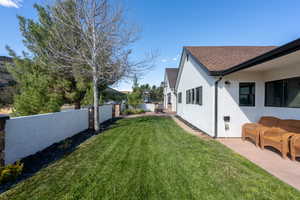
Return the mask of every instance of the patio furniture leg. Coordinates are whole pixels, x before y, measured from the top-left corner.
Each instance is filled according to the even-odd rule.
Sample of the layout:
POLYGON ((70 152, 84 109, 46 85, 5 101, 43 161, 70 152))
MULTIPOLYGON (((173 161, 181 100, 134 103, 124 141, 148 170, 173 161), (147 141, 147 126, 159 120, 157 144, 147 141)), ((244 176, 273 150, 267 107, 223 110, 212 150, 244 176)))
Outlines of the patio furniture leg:
POLYGON ((281 145, 283 157, 285 160, 287 157, 288 152, 290 152, 289 149, 289 143, 291 143, 291 137, 295 134, 291 133, 286 133, 288 134, 284 134, 282 137, 281 145))
POLYGON ((287 153, 282 150, 281 155, 282 153, 282 158, 285 159, 287 158, 287 153))
POLYGON ((256 147, 259 147, 259 137, 257 136, 255 140, 255 143, 256 147))
POLYGON ((262 136, 260 142, 261 150, 264 150, 264 142, 262 136))
POLYGON ((295 154, 291 153, 291 160, 294 161, 296 160, 296 158, 295 154))
POLYGON ((295 146, 294 148, 297 139, 300 138, 300 136, 295 136, 291 138, 290 143, 290 150, 291 160, 294 161, 296 160, 296 153, 295 146))

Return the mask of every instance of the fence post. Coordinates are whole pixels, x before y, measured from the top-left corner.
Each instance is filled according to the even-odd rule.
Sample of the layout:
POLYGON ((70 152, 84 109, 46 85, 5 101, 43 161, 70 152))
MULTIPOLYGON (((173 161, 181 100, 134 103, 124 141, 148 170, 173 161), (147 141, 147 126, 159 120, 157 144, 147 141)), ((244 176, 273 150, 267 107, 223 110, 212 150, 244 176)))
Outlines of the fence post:
POLYGON ((89 121, 89 130, 95 131, 94 130, 94 107, 89 107, 88 111, 89 115, 88 113, 89 121))
POLYGON ((6 120, 10 119, 8 115, 0 115, 0 166, 4 166, 5 164, 5 128, 6 120))

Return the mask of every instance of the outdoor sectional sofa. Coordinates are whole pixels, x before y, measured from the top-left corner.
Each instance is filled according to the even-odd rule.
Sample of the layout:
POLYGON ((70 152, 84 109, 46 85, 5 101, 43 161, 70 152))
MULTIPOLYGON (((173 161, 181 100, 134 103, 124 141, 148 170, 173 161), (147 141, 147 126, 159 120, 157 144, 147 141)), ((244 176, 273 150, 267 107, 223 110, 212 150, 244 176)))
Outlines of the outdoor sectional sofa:
POLYGON ((292 159, 295 159, 295 157, 300 155, 300 120, 284 120, 273 117, 262 117, 258 123, 249 123, 244 125, 242 135, 243 135, 243 139, 248 138, 253 139, 256 145, 260 144, 260 145, 263 150, 266 146, 270 146, 281 152, 283 158, 286 158, 288 153, 292 154, 291 155, 292 159))
POLYGON ((270 128, 277 125, 279 120, 279 119, 274 117, 264 116, 263 118, 262 116, 258 123, 247 123, 243 125, 242 130, 242 139, 245 140, 246 138, 250 138, 255 144, 257 146, 261 145, 260 144, 260 132, 261 132, 266 129, 270 128))

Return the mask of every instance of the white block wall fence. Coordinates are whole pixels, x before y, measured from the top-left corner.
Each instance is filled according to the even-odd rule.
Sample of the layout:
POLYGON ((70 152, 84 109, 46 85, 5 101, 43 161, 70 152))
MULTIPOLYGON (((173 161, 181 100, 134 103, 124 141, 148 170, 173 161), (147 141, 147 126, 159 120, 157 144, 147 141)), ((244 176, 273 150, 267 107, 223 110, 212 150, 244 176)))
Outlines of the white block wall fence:
MULTIPOLYGON (((155 104, 153 103, 144 103, 140 104, 136 107, 139 109, 140 109, 150 112, 154 112, 155 110, 155 104)), ((133 107, 129 105, 129 108, 132 109, 133 109, 133 107)))
POLYGON ((111 107, 114 105, 103 105, 99 107, 100 117, 99 122, 102 123, 112 118, 112 112, 113 108, 111 107))
POLYGON ((144 111, 149 111, 154 112, 155 110, 155 104, 151 103, 146 103, 144 104, 140 104, 138 107, 141 109, 146 110, 144 111))
MULTIPOLYGON (((46 148, 57 142, 61 141, 76 134, 86 130, 89 128, 89 116, 92 116, 87 109, 82 109, 80 110, 73 110, 54 113, 45 114, 12 118, 10 119, 0 116, 0 149, 2 150, 0 153, 0 164, 10 164, 16 161, 33 154, 46 148)), ((104 105, 99 108, 100 114, 100 123, 104 122, 112 118, 112 105, 104 105)))

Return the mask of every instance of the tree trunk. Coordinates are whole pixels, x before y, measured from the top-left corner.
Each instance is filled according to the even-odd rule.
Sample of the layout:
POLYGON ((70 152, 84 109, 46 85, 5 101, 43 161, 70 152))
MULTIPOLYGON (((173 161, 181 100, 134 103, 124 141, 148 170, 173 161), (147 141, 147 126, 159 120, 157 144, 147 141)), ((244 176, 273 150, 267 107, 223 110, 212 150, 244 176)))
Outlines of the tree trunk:
POLYGON ((93 77, 93 86, 94 102, 94 126, 95 132, 99 132, 100 128, 99 123, 99 97, 98 93, 99 95, 98 86, 98 79, 97 75, 94 74, 93 77))
POLYGON ((80 100, 78 100, 74 102, 74 106, 76 110, 81 109, 81 104, 80 100))

